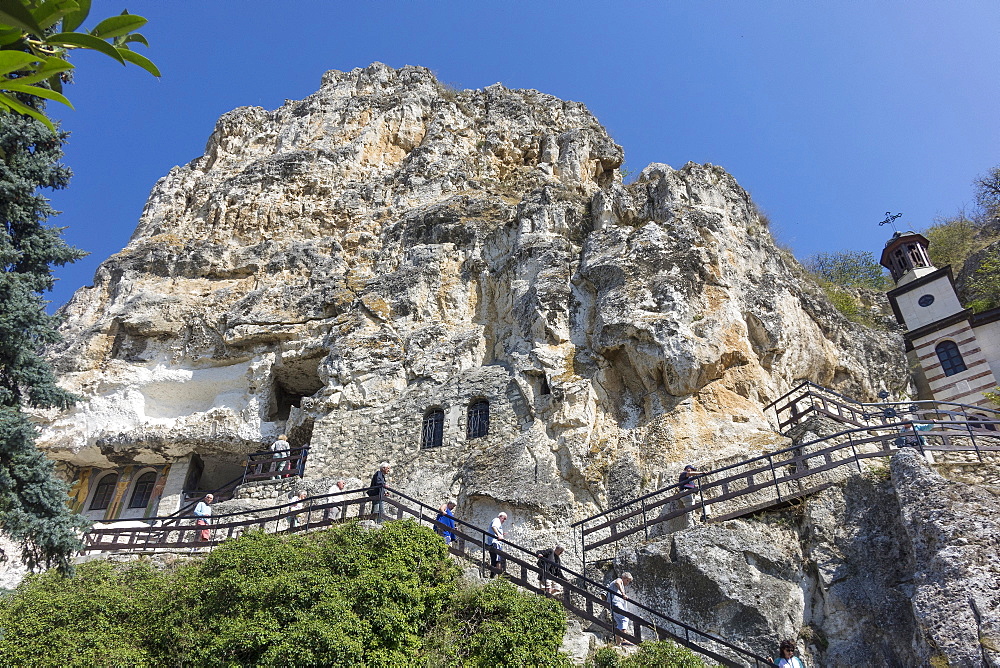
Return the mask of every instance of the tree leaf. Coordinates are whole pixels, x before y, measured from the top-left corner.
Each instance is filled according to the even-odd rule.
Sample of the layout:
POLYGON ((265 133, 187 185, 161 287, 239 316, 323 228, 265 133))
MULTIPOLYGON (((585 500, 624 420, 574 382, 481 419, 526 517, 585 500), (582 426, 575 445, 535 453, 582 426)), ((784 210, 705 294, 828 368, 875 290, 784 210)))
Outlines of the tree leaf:
POLYGON ((5 74, 27 68, 33 69, 32 64, 43 60, 43 58, 19 51, 9 50, 2 50, 0 53, 0 74, 5 74))
POLYGON ((22 29, 37 36, 44 36, 44 31, 38 24, 31 12, 18 0, 0 0, 0 24, 8 25, 22 29))
POLYGON ((103 39, 107 39, 127 34, 140 28, 147 23, 147 19, 143 17, 135 15, 121 15, 110 17, 102 21, 94 28, 90 32, 91 35, 103 39))
POLYGON ((24 35, 24 31, 17 28, 9 29, 0 31, 0 47, 12 44, 22 39, 24 35))
POLYGON ((33 84, 49 78, 54 74, 72 69, 74 69, 74 65, 63 59, 56 57, 50 57, 45 59, 43 65, 35 70, 33 74, 16 78, 15 82, 21 84, 33 84))
POLYGON ((126 60, 144 69, 156 77, 162 76, 155 64, 145 57, 125 47, 120 47, 118 50, 121 56, 126 60))
POLYGON ((115 48, 110 44, 90 34, 74 32, 62 32, 47 38, 46 41, 49 44, 72 47, 85 48, 98 51, 115 59, 124 65, 125 61, 115 48))
POLYGON ((77 0, 47 0, 35 8, 32 12, 37 24, 45 30, 60 20, 67 14, 79 8, 77 0))
POLYGON ((68 13, 64 16, 62 28, 63 31, 74 31, 84 22, 89 14, 91 6, 91 0, 76 0, 79 7, 77 11, 68 13))
POLYGON ((149 47, 148 41, 146 39, 141 33, 135 33, 125 36, 122 41, 122 44, 125 44, 133 42, 137 42, 149 47))
POLYGON ((11 96, 4 93, 0 92, 0 104, 19 113, 30 116, 43 123, 49 129, 53 132, 56 132, 55 126, 48 118, 36 110, 24 105, 11 96))
POLYGON ((3 89, 10 91, 20 92, 51 100, 59 102, 73 109, 73 106, 68 99, 59 93, 46 88, 36 86, 20 84, 20 80, 3 81, 3 89))

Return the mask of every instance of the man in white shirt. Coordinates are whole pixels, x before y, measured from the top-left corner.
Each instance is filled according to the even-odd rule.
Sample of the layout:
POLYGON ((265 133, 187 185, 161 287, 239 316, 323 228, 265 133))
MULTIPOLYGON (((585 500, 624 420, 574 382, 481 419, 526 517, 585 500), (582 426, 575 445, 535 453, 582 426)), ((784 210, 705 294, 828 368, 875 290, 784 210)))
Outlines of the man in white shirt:
POLYGON ((327 509, 326 514, 326 519, 335 522, 341 519, 345 515, 343 505, 342 505, 347 499, 345 495, 341 494, 344 490, 346 486, 346 481, 342 479, 338 479, 334 485, 330 487, 326 494, 331 495, 339 495, 325 499, 324 502, 328 504, 333 503, 341 504, 327 509))
POLYGON ((491 565, 491 578, 496 576, 501 573, 505 572, 506 564, 505 556, 503 553, 504 547, 502 541, 505 535, 503 524, 509 516, 504 512, 500 512, 496 518, 491 522, 490 529, 485 541, 489 549, 491 565))

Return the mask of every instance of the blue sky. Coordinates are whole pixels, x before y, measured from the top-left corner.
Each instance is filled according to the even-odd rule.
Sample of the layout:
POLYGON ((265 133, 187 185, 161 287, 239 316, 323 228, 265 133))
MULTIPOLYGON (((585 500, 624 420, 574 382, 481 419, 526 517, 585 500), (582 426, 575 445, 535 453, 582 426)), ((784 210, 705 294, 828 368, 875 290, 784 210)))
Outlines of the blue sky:
POLYGON ((72 135, 64 160, 76 173, 69 189, 51 196, 69 241, 92 255, 57 272, 60 282, 50 297, 55 307, 91 280, 98 263, 127 244, 152 185, 166 172, 199 156, 218 116, 238 106, 257 105, 271 109, 316 91, 323 71, 353 69, 379 60, 393 66, 423 65, 459 88, 477 88, 500 82, 511 88, 531 88, 585 103, 624 148, 628 167, 637 170, 654 161, 678 167, 689 161, 721 165, 734 175, 772 219, 774 235, 800 258, 819 252, 852 249, 879 253, 891 230, 877 226, 887 210, 903 213, 908 227, 922 228, 972 202, 972 179, 1000 162, 1000 2, 739 2, 732 0, 669 2, 459 2, 291 0, 95 0, 91 16, 98 20, 126 8, 151 20, 143 31, 152 47, 144 51, 164 72, 161 80, 93 53, 75 53, 76 82, 66 90, 77 110, 49 107, 72 135))

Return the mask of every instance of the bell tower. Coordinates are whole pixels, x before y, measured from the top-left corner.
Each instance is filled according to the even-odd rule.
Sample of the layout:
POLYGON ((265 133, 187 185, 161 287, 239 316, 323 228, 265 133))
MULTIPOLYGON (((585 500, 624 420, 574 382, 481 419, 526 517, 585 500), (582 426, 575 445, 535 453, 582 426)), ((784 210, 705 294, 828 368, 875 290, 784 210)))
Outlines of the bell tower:
POLYGON ((986 406, 991 405, 982 393, 996 388, 997 382, 991 367, 995 366, 994 357, 1000 360, 1000 348, 993 354, 991 342, 998 337, 989 334, 981 342, 978 331, 996 319, 986 320, 963 307, 958 297, 950 267, 935 268, 928 253, 929 240, 914 231, 896 232, 886 244, 879 263, 889 270, 896 285, 887 295, 896 318, 906 328, 905 339, 908 358, 919 365, 926 380, 926 388, 936 400, 986 406))

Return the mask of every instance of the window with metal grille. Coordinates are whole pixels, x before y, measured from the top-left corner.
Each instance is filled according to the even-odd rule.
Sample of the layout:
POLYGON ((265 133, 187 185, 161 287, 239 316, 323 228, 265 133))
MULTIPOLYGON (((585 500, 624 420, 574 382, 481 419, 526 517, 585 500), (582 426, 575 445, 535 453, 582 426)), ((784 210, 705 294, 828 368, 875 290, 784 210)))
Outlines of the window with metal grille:
POLYGON ((90 504, 89 510, 104 510, 108 508, 113 497, 118 478, 117 474, 112 473, 106 475, 100 479, 98 483, 90 504))
POLYGON ((139 477, 133 489, 128 508, 144 508, 148 505, 157 476, 156 472, 150 471, 139 477))
POLYGON ((487 436, 489 432, 489 402, 484 399, 480 399, 471 403, 468 409, 467 422, 467 439, 472 439, 487 436))
POLYGON ((430 448, 441 447, 443 443, 443 434, 444 412, 442 409, 432 409, 426 413, 423 419, 421 446, 424 448, 430 448))
POLYGON ((936 346, 935 350, 941 364, 945 376, 951 376, 966 370, 967 368, 957 345, 952 341, 943 341, 936 346))

